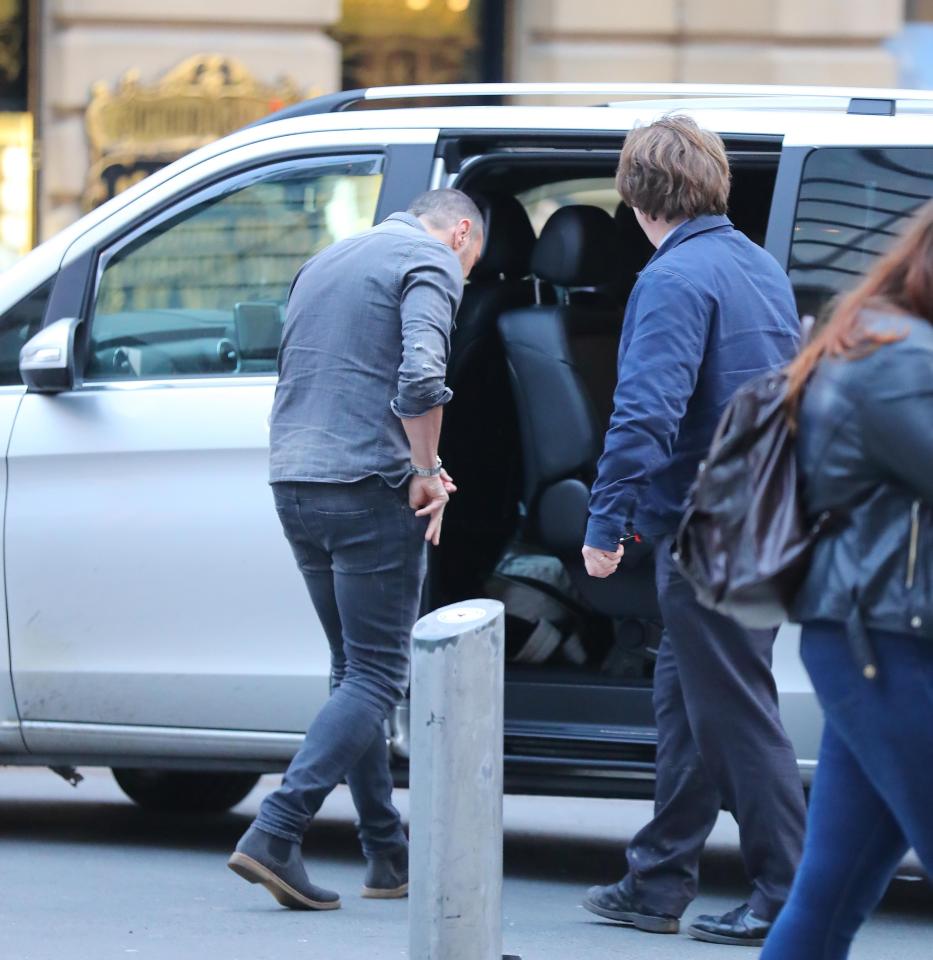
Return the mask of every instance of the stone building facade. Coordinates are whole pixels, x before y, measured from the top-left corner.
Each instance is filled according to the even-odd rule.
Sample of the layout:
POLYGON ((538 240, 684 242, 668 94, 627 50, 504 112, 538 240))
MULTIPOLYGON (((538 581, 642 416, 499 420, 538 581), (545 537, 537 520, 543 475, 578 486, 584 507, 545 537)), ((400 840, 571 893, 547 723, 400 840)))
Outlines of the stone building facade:
POLYGON ((881 44, 900 31, 904 16, 904 0, 650 0, 520 0, 514 6, 513 75, 532 81, 589 81, 704 82, 888 86, 894 84, 898 68, 894 58, 881 44))
MULTIPOLYGON (((450 31, 457 17, 485 17, 482 32, 465 22, 458 35, 471 59, 469 78, 548 81, 665 81, 893 85, 898 65, 882 43, 900 30, 905 14, 904 0, 636 0, 374 0, 60 0, 33 0, 31 10, 38 36, 33 101, 38 169, 36 239, 45 238, 77 218, 87 207, 225 128, 214 129, 197 97, 213 96, 228 124, 301 97, 338 90, 348 74, 344 48, 360 57, 360 43, 346 43, 347 24, 385 17, 386 33, 405 31, 414 17, 435 18, 450 31), (484 43, 498 46, 494 56, 483 59, 471 48, 484 43)), ((401 75, 432 81, 432 57, 404 57, 404 43, 379 46, 393 82, 401 75)), ((446 34, 442 80, 453 78, 446 34)), ((425 43, 424 21, 419 23, 421 54, 425 43)))

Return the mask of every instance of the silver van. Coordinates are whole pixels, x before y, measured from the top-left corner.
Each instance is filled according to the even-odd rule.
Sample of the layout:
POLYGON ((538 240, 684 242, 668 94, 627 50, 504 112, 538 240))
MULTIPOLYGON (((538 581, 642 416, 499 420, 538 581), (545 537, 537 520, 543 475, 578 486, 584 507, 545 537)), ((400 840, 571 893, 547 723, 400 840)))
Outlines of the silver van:
MULTIPOLYGON (((883 251, 912 211, 933 196, 933 92, 799 88, 580 84, 376 89, 341 93, 300 104, 185 157, 93 211, 0 276, 0 422, 3 550, 0 592, 0 764, 108 765, 133 799, 160 808, 222 810, 244 797, 260 772, 283 769, 328 692, 328 647, 277 521, 266 481, 268 428, 284 302, 296 268, 323 246, 375 223, 428 187, 458 186, 478 199, 487 219, 487 248, 466 290, 448 371, 454 391, 441 452, 462 489, 450 506, 442 547, 433 554, 426 608, 476 595, 502 596, 509 612, 505 747, 508 789, 521 792, 650 796, 655 746, 650 683, 659 628, 649 550, 610 581, 587 581, 579 567, 580 527, 613 385, 615 353, 625 299, 647 254, 641 234, 613 191, 613 175, 626 130, 675 109, 724 136, 733 168, 730 217, 789 271, 801 315, 813 316, 883 251), (534 254, 553 212, 564 207, 561 263, 534 254), (504 99, 540 95, 603 100, 602 106, 506 105, 504 99), (612 249, 614 274, 594 276, 587 250, 612 249)), ((817 755, 821 716, 797 654, 795 628, 786 625, 775 644, 774 665, 785 721, 806 779, 817 755)), ((388 732, 404 783, 407 742, 406 711, 399 709, 388 732)))

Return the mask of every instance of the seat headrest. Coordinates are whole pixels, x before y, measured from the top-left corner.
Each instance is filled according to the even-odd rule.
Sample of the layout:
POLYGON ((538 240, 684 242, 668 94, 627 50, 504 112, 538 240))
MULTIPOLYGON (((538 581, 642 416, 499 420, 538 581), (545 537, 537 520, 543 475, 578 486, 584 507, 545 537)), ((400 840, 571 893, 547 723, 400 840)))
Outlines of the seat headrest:
POLYGON ((486 194, 472 196, 483 216, 485 241, 483 253, 471 272, 471 279, 493 279, 501 275, 508 279, 520 279, 529 275, 531 254, 535 241, 535 234, 525 209, 515 197, 505 194, 486 194))
POLYGON ((618 274, 621 246, 617 227, 611 215, 601 208, 587 205, 569 205, 556 210, 547 221, 534 248, 531 261, 532 273, 537 277, 558 287, 586 287, 597 286, 610 282, 618 274))

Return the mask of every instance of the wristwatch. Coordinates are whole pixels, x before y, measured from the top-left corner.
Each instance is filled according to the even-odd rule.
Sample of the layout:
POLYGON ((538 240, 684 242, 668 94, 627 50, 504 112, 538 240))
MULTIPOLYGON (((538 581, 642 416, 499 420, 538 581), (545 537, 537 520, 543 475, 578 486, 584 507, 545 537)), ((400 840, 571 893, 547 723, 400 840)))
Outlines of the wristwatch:
POLYGON ((432 468, 425 468, 417 466, 413 463, 410 464, 409 470, 410 474, 424 478, 430 478, 437 477, 441 474, 442 468, 442 461, 440 457, 436 457, 436 466, 432 468))

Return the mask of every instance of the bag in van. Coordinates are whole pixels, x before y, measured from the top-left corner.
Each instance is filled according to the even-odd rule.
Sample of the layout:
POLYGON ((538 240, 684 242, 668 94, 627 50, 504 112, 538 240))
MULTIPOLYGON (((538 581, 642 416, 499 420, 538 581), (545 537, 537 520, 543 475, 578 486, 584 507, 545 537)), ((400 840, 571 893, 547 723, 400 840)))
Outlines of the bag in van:
POLYGON ((487 595, 504 603, 506 616, 506 660, 515 663, 541 664, 555 659, 582 666, 588 657, 581 638, 585 633, 581 611, 569 578, 560 561, 555 557, 530 553, 507 552, 485 585, 487 595))

